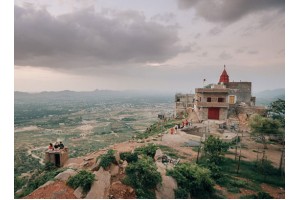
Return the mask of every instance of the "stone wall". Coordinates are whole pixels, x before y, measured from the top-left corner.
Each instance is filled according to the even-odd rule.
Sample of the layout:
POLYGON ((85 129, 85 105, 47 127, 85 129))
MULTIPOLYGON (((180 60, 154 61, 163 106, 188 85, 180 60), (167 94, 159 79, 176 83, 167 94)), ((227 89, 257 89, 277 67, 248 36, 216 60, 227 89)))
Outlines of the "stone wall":
POLYGON ((230 82, 226 84, 229 89, 229 95, 235 95, 237 99, 236 98, 236 103, 240 103, 243 102, 249 105, 251 104, 251 97, 252 83, 250 82, 230 82))
POLYGON ((187 112, 187 108, 193 108, 194 104, 193 99, 194 101, 194 94, 176 94, 175 97, 175 103, 176 107, 175 109, 176 117, 183 118, 186 112, 187 112))

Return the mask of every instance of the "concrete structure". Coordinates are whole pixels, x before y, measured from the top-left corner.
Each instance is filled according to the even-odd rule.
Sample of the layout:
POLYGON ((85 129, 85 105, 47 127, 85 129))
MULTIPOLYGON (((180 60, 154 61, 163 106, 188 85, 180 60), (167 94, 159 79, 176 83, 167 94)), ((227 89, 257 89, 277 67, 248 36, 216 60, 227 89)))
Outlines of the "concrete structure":
POLYGON ((45 153, 45 163, 50 162, 54 164, 58 167, 62 167, 68 159, 68 148, 63 148, 65 149, 57 150, 47 150, 45 153))
POLYGON ((200 121, 209 119, 222 120, 226 120, 229 114, 233 112, 239 104, 244 104, 251 107, 255 105, 255 97, 252 97, 251 93, 252 91, 252 82, 231 82, 224 66, 224 70, 220 76, 218 84, 211 84, 203 88, 195 88, 195 95, 187 94, 176 94, 175 98, 176 106, 176 117, 185 117, 181 114, 187 112, 187 109, 193 105, 193 109, 196 113, 200 121))
POLYGON ((178 93, 175 95, 176 113, 176 117, 184 118, 187 112, 187 109, 190 108, 192 109, 194 106, 194 94, 184 94, 178 93))

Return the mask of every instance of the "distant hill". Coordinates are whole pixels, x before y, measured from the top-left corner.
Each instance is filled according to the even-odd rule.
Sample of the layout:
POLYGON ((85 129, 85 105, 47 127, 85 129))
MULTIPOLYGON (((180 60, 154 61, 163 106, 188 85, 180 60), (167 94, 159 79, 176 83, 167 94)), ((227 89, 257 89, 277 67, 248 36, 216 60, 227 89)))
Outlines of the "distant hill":
POLYGON ((285 89, 283 88, 279 88, 281 89, 267 90, 259 92, 253 94, 256 98, 256 105, 268 105, 272 102, 278 99, 285 99, 285 89))
POLYGON ((80 102, 93 103, 101 101, 108 101, 112 103, 120 101, 135 102, 137 101, 140 102, 171 102, 173 101, 173 95, 168 94, 158 93, 143 91, 138 91, 130 90, 124 91, 102 90, 87 91, 79 92, 67 90, 62 91, 45 91, 37 93, 31 93, 16 91, 14 92, 14 96, 15 104, 22 103, 37 103, 41 104, 46 103, 52 103, 52 104, 56 102, 60 103, 71 102, 80 102))

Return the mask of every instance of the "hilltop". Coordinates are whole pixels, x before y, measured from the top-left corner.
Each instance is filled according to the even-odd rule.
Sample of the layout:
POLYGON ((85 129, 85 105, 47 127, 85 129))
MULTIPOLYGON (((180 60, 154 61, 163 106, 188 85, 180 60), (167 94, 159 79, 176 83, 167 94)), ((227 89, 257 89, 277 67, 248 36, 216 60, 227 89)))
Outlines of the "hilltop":
MULTIPOLYGON (((77 189, 75 190, 66 185, 68 178, 75 175, 81 170, 86 170, 92 172, 96 177, 96 181, 92 186, 90 192, 86 194, 88 198, 107 198, 111 197, 118 198, 136 198, 136 195, 141 195, 134 187, 126 185, 124 181, 125 174, 125 170, 129 163, 120 160, 120 155, 124 152, 135 152, 141 148, 145 148, 152 145, 160 149, 155 151, 154 161, 157 171, 162 175, 162 185, 155 188, 155 194, 157 198, 175 198, 174 190, 179 187, 177 181, 166 174, 166 169, 171 170, 175 165, 171 163, 166 167, 158 157, 164 154, 175 161, 179 161, 179 163, 195 163, 200 139, 204 136, 193 134, 193 130, 205 126, 210 125, 210 135, 219 136, 227 141, 229 136, 234 140, 236 133, 231 134, 231 130, 227 130, 222 134, 218 132, 220 122, 212 120, 201 123, 194 123, 190 126, 179 130, 172 135, 169 128, 182 121, 180 120, 170 120, 165 123, 162 132, 158 124, 151 126, 151 130, 146 131, 144 135, 138 138, 134 137, 128 141, 113 144, 107 147, 83 156, 69 159, 63 168, 64 172, 60 172, 54 179, 54 181, 50 181, 27 196, 26 198, 74 198, 73 194, 79 199, 83 194, 77 189), (98 168, 99 162, 97 159, 99 156, 107 154, 110 149, 113 150, 118 164, 113 164, 107 169, 98 168), (62 192, 64 190, 64 196, 56 196, 62 192), (98 190, 93 188, 97 186, 98 190)), ((255 150, 263 148, 261 144, 250 138, 249 131, 246 118, 242 115, 234 119, 229 119, 226 123, 230 124, 232 122, 238 120, 241 125, 242 137, 240 134, 240 139, 242 142, 242 156, 241 171, 239 175, 235 173, 235 165, 234 157, 235 151, 234 147, 235 142, 231 143, 232 147, 226 155, 225 161, 230 168, 225 170, 231 178, 227 180, 226 184, 217 181, 214 186, 217 196, 225 198, 239 198, 246 195, 255 195, 259 191, 263 191, 268 193, 275 198, 284 198, 284 183, 279 176, 270 174, 268 179, 264 179, 257 171, 252 171, 252 164, 257 158, 263 156, 255 150), (246 174, 251 172, 251 176, 246 174)), ((278 167, 280 154, 280 144, 269 144, 266 154, 273 167, 278 167)), ((199 157, 203 157, 202 152, 199 157)), ((191 114, 188 120, 192 118, 191 114)))

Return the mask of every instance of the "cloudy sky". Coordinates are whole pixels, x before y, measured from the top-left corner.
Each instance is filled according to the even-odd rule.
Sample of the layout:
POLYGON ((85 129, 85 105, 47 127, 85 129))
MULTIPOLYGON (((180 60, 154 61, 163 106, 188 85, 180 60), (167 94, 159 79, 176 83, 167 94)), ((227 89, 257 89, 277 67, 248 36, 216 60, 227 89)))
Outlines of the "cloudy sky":
POLYGON ((45 91, 72 90, 79 91, 101 89, 124 90, 130 89, 172 92, 191 92, 196 87, 202 87, 202 79, 206 79, 208 83, 217 83, 225 64, 231 81, 253 81, 253 91, 256 92, 268 89, 285 88, 285 8, 283 0, 153 0, 55 0, 48 1, 38 0, 15 0, 14 14, 15 78, 15 90, 32 92, 45 91))

